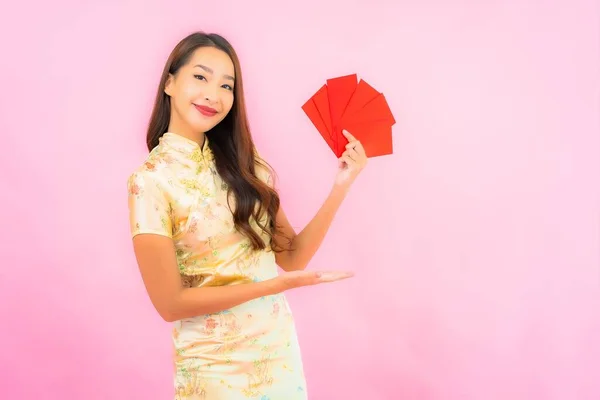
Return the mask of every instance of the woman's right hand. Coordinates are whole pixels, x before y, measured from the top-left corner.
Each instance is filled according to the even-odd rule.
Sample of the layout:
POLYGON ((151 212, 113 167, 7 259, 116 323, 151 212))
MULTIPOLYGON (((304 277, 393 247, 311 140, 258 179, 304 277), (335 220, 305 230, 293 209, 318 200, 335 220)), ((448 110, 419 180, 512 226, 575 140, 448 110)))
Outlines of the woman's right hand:
POLYGON ((281 280, 285 290, 296 288, 304 286, 309 286, 324 283, 333 282, 349 278, 355 275, 354 273, 347 271, 314 271, 301 270, 297 271, 283 272, 277 279, 281 280))

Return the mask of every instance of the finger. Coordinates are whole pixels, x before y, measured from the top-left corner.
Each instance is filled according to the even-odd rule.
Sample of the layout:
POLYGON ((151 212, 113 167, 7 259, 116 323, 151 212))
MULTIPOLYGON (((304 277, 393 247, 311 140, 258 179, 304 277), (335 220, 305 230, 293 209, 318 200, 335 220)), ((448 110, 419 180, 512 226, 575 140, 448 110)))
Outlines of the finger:
POLYGON ((356 140, 357 141, 350 142, 345 146, 347 150, 353 149, 360 155, 366 155, 365 149, 360 141, 356 140))
POLYGON ((347 164, 348 167, 351 167, 355 165, 357 163, 345 152, 341 157, 340 159, 347 164))
POLYGON ((319 279, 320 282, 332 282, 340 280, 347 279, 354 276, 354 272, 344 271, 326 271, 321 273, 321 275, 319 279))
POLYGON ((355 150, 351 149, 349 150, 347 150, 342 154, 350 158, 352 161, 357 162, 359 156, 357 152, 355 150))
POLYGON ((355 147, 352 147, 348 149, 347 148, 346 152, 354 161, 358 162, 360 159, 361 155, 357 150, 355 147))
POLYGON ((351 133, 344 129, 342 132, 347 139, 351 142, 356 141, 356 139, 351 133))
POLYGON ((366 152, 360 141, 352 141, 354 142, 350 142, 345 146, 348 151, 355 151, 356 153, 359 157, 366 157, 366 152))
POLYGON ((321 271, 319 276, 322 278, 324 277, 329 278, 345 278, 354 276, 354 272, 350 271, 344 271, 336 270, 338 271, 333 271, 329 270, 331 271, 321 271))

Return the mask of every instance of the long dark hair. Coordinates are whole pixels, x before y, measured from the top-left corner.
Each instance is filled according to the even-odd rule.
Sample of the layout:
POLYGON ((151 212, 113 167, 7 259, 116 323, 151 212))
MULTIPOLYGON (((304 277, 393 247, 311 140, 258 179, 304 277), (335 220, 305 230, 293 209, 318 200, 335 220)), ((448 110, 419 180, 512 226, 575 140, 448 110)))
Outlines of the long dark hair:
POLYGON ((158 145, 160 137, 168 130, 171 110, 170 98, 164 91, 169 74, 174 74, 189 61, 194 51, 201 47, 214 47, 223 51, 231 57, 235 70, 234 100, 232 108, 226 117, 216 126, 205 134, 208 138, 209 145, 214 155, 217 171, 228 186, 228 191, 234 195, 236 207, 232 214, 236 229, 249 239, 254 249, 265 249, 268 245, 275 251, 281 250, 274 245, 273 237, 279 233, 276 223, 276 216, 281 203, 277 192, 258 178, 255 169, 257 163, 272 171, 268 163, 257 157, 248 122, 243 92, 243 82, 239 59, 231 44, 224 37, 213 33, 195 32, 181 40, 172 51, 163 70, 147 131, 147 145, 149 152, 158 145), (264 243, 260 235, 251 228, 250 221, 251 216, 255 220, 260 229, 271 237, 271 243, 264 243), (268 216, 267 223, 262 223, 262 217, 266 211, 268 216))

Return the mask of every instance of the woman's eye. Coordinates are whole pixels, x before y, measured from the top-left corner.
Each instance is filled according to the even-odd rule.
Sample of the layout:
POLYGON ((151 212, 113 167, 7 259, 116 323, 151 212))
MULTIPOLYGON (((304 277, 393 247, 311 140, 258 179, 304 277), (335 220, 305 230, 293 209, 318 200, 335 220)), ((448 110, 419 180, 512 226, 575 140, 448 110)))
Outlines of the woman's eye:
POLYGON ((199 80, 205 79, 205 77, 201 75, 195 75, 193 76, 197 79, 201 79, 199 80))
POLYGON ((226 85, 221 86, 228 90, 233 91, 233 89, 230 85, 224 84, 226 85))

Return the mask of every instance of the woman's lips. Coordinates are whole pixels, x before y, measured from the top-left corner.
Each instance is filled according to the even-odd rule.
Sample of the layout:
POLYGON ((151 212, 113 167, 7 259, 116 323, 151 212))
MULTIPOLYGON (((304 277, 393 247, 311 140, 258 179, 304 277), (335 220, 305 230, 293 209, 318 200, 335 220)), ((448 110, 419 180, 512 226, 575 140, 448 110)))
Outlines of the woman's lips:
POLYGON ((202 114, 206 116, 211 117, 217 114, 219 112, 218 111, 210 107, 204 106, 194 105, 197 110, 202 114))

